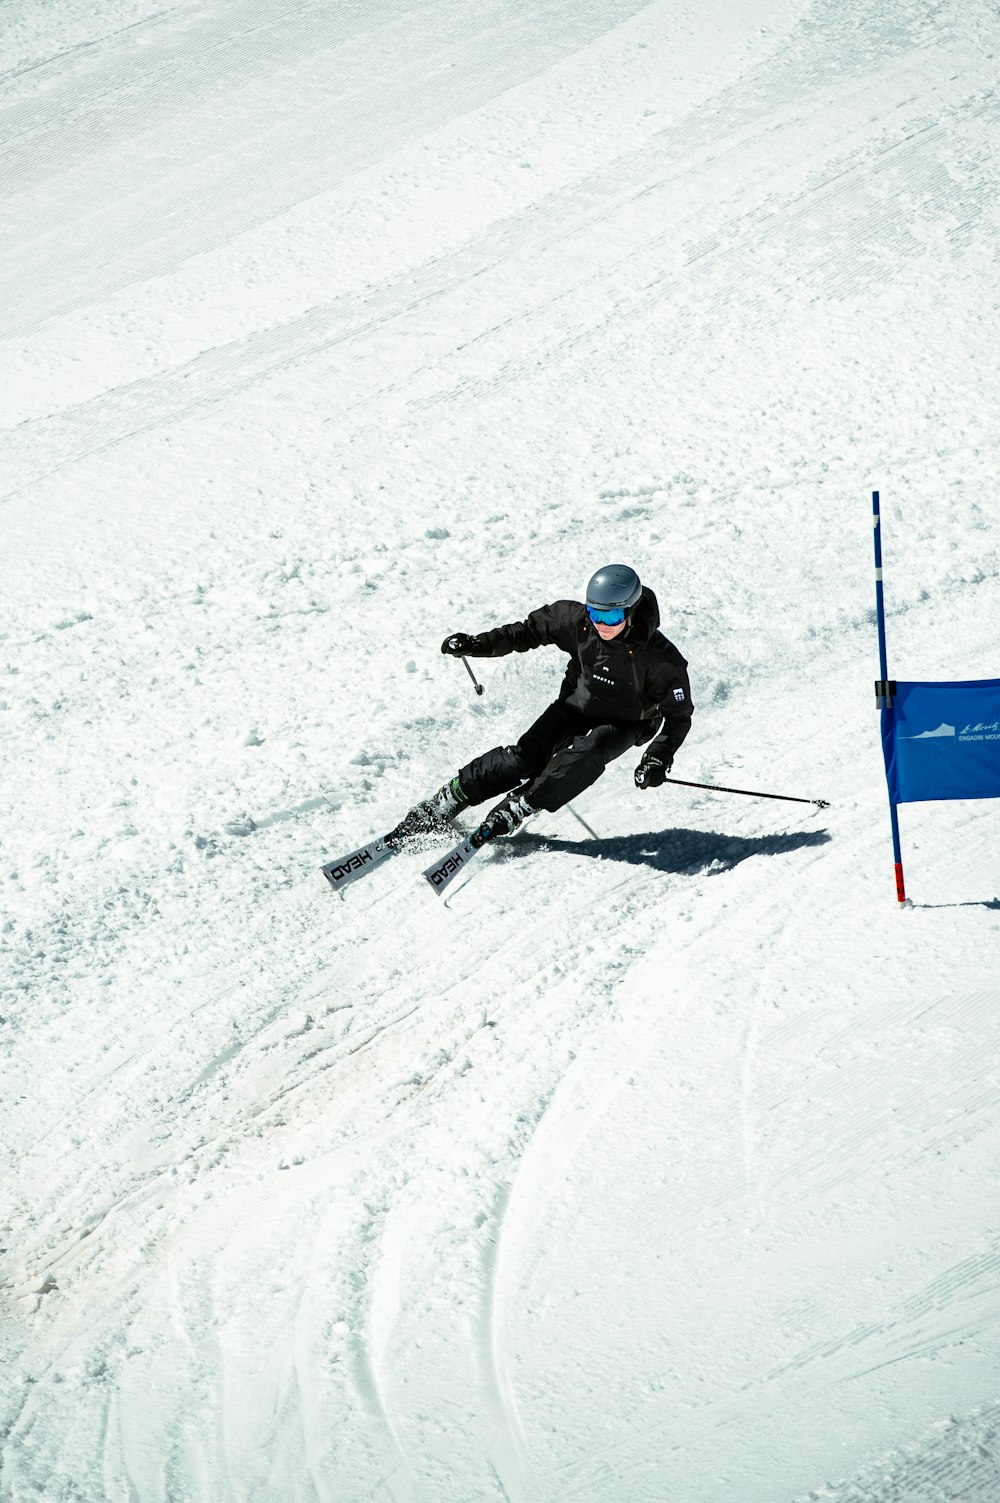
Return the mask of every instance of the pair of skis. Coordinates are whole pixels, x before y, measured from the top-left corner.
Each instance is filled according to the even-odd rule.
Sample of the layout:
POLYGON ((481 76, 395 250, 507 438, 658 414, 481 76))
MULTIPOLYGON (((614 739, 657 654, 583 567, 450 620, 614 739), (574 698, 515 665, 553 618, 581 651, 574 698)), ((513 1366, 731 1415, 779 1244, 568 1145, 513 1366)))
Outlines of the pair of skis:
MULTIPOLYGON (((373 872, 406 847, 389 844, 385 837, 381 837, 345 856, 325 864, 320 870, 335 891, 342 892, 351 884, 373 872)), ((456 877, 482 848, 482 844, 474 845, 470 834, 445 855, 423 870, 422 875, 436 893, 442 897, 456 877)))

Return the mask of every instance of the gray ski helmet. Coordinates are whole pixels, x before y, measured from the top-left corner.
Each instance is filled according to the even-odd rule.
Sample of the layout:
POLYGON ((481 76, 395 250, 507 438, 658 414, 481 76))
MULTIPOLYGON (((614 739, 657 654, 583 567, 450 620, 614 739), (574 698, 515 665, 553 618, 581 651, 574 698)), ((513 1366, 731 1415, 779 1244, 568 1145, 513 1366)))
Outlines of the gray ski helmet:
POLYGON ((586 605, 605 610, 618 609, 629 610, 640 600, 642 588, 638 575, 631 567, 623 564, 612 564, 601 567, 591 578, 587 586, 586 605))

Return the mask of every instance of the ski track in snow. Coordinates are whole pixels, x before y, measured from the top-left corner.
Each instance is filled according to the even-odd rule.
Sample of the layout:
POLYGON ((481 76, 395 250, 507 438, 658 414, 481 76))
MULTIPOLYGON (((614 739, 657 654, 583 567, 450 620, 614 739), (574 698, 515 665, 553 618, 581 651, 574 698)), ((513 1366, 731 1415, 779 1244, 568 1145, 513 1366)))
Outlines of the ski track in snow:
MULTIPOLYGON (((642 8, 630 0, 577 4, 572 15, 545 0, 528 11, 475 12, 457 2, 414 8, 384 3, 376 11, 314 5, 293 7, 257 6, 262 18, 249 28, 224 24, 216 41, 203 46, 185 29, 176 62, 166 41, 166 60, 121 85, 96 86, 94 100, 39 118, 29 105, 29 123, 12 129, 3 165, 13 187, 11 213, 18 216, 18 173, 27 171, 22 246, 32 252, 33 274, 0 262, 0 283, 17 281, 16 319, 3 332, 22 335, 55 314, 64 314, 206 252, 379 161, 411 137, 466 112, 590 41, 610 24, 642 8), (107 191, 121 169, 122 136, 127 148, 137 141, 161 166, 155 181, 114 197, 107 191), (139 223, 148 224, 147 237, 109 259, 102 249, 139 223), (267 74, 278 119, 262 117, 258 100, 262 73, 267 74), (229 95, 229 113, 220 118, 215 96, 221 72, 229 95), (77 243, 72 275, 63 276, 69 234, 77 243), (53 200, 63 209, 55 228, 43 228, 53 200), (178 120, 183 120, 190 138, 178 147, 178 120), (506 26, 508 46, 490 46, 506 26), (326 60, 333 80, 319 72, 318 58, 326 60), (323 152, 323 137, 336 142, 336 151, 323 152)), ((209 12, 206 30, 219 27, 209 12)))
POLYGON ((502 1326, 503 1302, 497 1288, 497 1268, 510 1198, 510 1186, 503 1186, 498 1195, 489 1239, 484 1259, 484 1294, 481 1324, 481 1338, 485 1373, 492 1392, 492 1401, 497 1422, 497 1431, 491 1452, 491 1459, 507 1503, 520 1503, 525 1496, 524 1480, 529 1449, 521 1425, 507 1363, 507 1351, 502 1326))
MULTIPOLYGON (((397 284, 312 309, 300 319, 200 355, 168 374, 140 380, 53 418, 26 424, 10 438, 6 496, 119 444, 191 416, 288 371, 391 333, 404 348, 415 324, 423 333, 428 312, 460 332, 457 349, 442 348, 433 362, 404 368, 391 382, 338 400, 336 422, 343 437, 364 426, 370 403, 405 394, 412 410, 485 396, 573 353, 581 343, 595 346, 644 316, 651 304, 684 295, 678 339, 709 316, 717 319, 773 245, 787 269, 774 290, 786 299, 801 283, 804 255, 817 243, 826 245, 826 265, 808 265, 807 275, 824 274, 825 290, 843 298, 893 275, 887 252, 901 232, 897 214, 881 206, 903 185, 967 233, 993 199, 985 187, 970 195, 960 175, 962 127, 979 117, 998 118, 991 70, 942 81, 935 120, 926 120, 929 100, 913 98, 914 79, 925 59, 920 51, 902 60, 870 104, 865 137, 883 135, 877 153, 853 145, 859 126, 847 109, 871 92, 868 77, 818 89, 811 112, 830 119, 831 138, 817 158, 841 157, 833 171, 775 203, 772 174, 782 138, 802 122, 803 102, 785 103, 772 116, 705 145, 680 127, 645 152, 601 171, 532 215, 526 227, 520 217, 443 260, 432 261, 397 284), (493 307, 485 292, 497 280, 522 288, 523 305, 492 327, 463 329, 469 286, 478 286, 477 305, 493 307), (536 298, 541 266, 562 260, 572 268, 582 241, 603 246, 601 261, 565 278, 558 300, 536 298), (593 291, 627 269, 627 287, 595 322, 587 310, 599 305, 593 291), (450 373, 450 365, 482 364, 482 342, 500 345, 489 380, 450 373), (680 234, 687 250, 673 276, 663 274, 664 246, 680 234), (677 208, 697 187, 698 215, 677 229, 677 208), (720 179, 722 199, 702 201, 706 177, 720 179), (502 345, 512 339, 531 346, 527 355, 506 357, 502 345), (743 205, 731 206, 724 185, 739 183, 743 205), (627 206, 628 235, 614 232, 627 206), (765 143, 769 175, 763 179, 759 165, 765 143), (872 187, 882 177, 885 185, 872 205, 872 187), (830 289, 829 268, 836 264, 838 283, 830 289)), ((801 150, 793 135, 785 152, 789 178, 802 173, 801 150)), ((340 374, 327 358, 327 380, 340 374)))
POLYGON ((874 719, 866 488, 883 482, 895 564, 888 621, 900 659, 957 677, 995 673, 997 445, 977 409, 998 378, 993 328, 997 20, 982 6, 712 5, 702 18, 633 0, 341 5, 232 0, 145 13, 138 0, 21 8, 0 59, 0 163, 11 235, 0 255, 0 495, 6 527, 0 711, 5 766, 0 1084, 6 1160, 0 1279, 0 1498, 103 1503, 663 1503, 996 1503, 1000 1247, 989 1214, 999 1100, 995 812, 986 804, 904 810, 918 907, 894 912, 874 719), (493 661, 480 704, 436 651, 451 624, 477 629, 579 586, 594 550, 640 556, 695 675, 698 716, 678 776, 825 794, 824 813, 683 791, 637 796, 619 767, 581 801, 591 837, 564 811, 478 859, 467 882, 438 903, 409 851, 337 902, 315 869, 379 829, 476 750, 516 733, 559 682, 550 659, 493 661))

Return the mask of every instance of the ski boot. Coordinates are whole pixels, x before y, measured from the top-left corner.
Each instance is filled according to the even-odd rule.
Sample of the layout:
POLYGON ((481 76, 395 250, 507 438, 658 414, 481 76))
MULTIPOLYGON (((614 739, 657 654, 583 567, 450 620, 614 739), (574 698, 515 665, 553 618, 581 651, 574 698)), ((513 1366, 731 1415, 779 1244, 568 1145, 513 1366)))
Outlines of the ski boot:
POLYGON ((473 847, 478 848, 499 836, 508 836, 514 834, 526 820, 538 812, 523 792, 515 791, 492 809, 478 828, 469 838, 473 847))
POLYGON ((412 808, 403 819, 385 838, 385 844, 392 846, 399 845, 415 837, 444 830, 467 804, 468 800, 456 776, 433 795, 412 808))

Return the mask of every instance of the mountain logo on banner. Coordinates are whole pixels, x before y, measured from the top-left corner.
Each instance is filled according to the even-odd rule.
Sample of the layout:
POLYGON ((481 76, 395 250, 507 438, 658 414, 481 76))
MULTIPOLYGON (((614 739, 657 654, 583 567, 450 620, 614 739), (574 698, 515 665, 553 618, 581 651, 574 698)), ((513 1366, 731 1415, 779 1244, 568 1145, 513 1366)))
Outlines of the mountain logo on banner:
POLYGON ((941 738, 957 737, 960 742, 1000 740, 1000 720, 989 723, 980 722, 966 724, 959 733, 956 726, 943 722, 935 729, 907 734, 898 731, 899 740, 925 740, 941 738))
POLYGON ((954 737, 956 734, 956 727, 942 722, 935 730, 924 731, 907 736, 901 736, 901 739, 912 740, 919 740, 946 737, 954 737))

